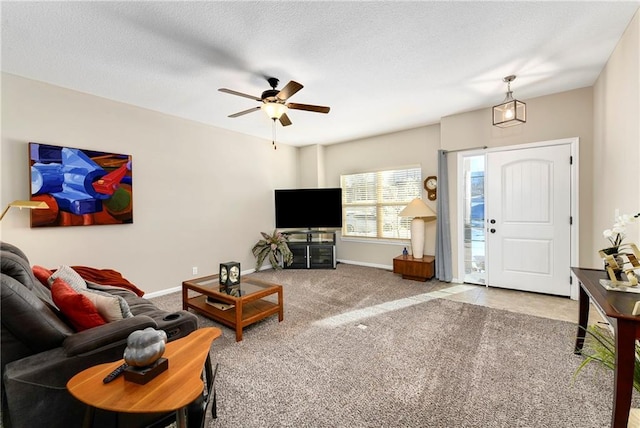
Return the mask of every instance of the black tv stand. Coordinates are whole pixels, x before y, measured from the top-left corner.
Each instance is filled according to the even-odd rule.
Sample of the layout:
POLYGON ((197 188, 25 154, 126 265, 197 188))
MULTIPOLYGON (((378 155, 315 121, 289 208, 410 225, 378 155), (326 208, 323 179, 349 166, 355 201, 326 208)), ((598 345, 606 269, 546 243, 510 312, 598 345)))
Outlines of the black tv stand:
POLYGON ((284 267, 291 269, 303 269, 336 268, 336 231, 306 230, 296 230, 294 231, 282 231, 289 239, 288 245, 293 255, 293 261, 290 265, 284 267))

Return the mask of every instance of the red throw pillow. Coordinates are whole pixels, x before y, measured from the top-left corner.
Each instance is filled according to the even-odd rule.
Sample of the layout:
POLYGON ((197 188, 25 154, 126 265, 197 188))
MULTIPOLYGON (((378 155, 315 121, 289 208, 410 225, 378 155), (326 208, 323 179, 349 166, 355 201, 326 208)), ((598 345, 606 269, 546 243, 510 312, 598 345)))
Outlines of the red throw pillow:
POLYGON ((48 278, 54 273, 52 271, 48 269, 41 266, 35 265, 32 268, 34 275, 42 284, 48 288, 49 288, 48 278))
POLYGON ((56 278, 51 285, 51 291, 53 300, 55 304, 66 317, 77 331, 81 331, 105 324, 105 320, 101 317, 96 307, 88 298, 72 289, 65 281, 60 278, 56 278))

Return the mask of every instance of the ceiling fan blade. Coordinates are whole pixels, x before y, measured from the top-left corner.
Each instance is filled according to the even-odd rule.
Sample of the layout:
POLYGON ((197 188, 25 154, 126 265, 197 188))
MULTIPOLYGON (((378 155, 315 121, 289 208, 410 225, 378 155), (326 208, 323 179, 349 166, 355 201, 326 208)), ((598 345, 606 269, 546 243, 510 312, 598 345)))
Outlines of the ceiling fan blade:
POLYGON ((256 101, 262 101, 262 99, 252 95, 246 94, 236 91, 225 88, 220 88, 219 91, 222 92, 247 98, 252 99, 256 101))
POLYGON ((286 114, 287 113, 283 113, 280 118, 279 120, 283 127, 284 126, 288 126, 292 124, 292 123, 286 114))
POLYGON ((322 113, 327 113, 330 111, 330 107, 313 105, 303 104, 292 103, 288 103, 287 106, 288 108, 293 109, 303 110, 322 113))
POLYGON ((228 117, 233 118, 247 114, 261 109, 261 108, 262 107, 258 106, 250 109, 249 109, 229 115, 228 117))
POLYGON ((304 86, 294 81, 290 81, 275 97, 281 101, 284 101, 296 93, 304 86))

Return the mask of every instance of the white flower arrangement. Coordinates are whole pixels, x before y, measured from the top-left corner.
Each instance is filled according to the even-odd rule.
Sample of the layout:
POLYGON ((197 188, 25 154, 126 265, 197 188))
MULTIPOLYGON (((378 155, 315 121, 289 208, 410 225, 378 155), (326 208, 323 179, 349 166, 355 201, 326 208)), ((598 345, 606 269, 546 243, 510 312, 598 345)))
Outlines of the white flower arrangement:
POLYGON ((615 223, 611 229, 607 229, 603 231, 603 236, 608 239, 612 247, 616 248, 620 246, 625 238, 626 226, 635 221, 635 219, 639 217, 640 213, 634 215, 624 214, 617 217, 615 223))

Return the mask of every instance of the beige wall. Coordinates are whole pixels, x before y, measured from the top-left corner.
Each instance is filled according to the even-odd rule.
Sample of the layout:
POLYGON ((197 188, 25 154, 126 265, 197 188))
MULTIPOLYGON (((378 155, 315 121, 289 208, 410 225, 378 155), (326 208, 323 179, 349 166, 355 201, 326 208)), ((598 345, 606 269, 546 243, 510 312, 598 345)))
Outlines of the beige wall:
POLYGON ((328 187, 325 185, 324 156, 324 146, 318 145, 312 145, 299 148, 299 152, 298 156, 299 160, 298 167, 298 188, 317 188, 328 187))
MULTIPOLYGON (((590 190, 593 194, 593 223, 590 231, 594 245, 588 248, 588 258, 585 262, 592 266, 602 266, 595 250, 605 247, 607 242, 602 236, 602 230, 612 227, 616 207, 621 214, 640 212, 640 49, 640 10, 626 30, 594 86, 594 172, 590 190)), ((640 227, 637 223, 628 229, 626 242, 634 242, 640 245, 640 227)))
POLYGON ((147 292, 155 292, 180 286, 181 281, 192 277, 192 266, 198 266, 200 276, 217 272, 218 263, 233 260, 241 262, 243 270, 253 269, 255 260, 250 251, 262 231, 270 231, 274 225, 273 188, 296 187, 297 149, 281 144, 274 151, 269 140, 263 140, 7 74, 2 74, 1 203, 3 207, 14 199, 29 199, 27 142, 36 142, 129 154, 133 156, 134 223, 129 225, 30 229, 28 211, 11 210, 1 223, 1 239, 21 247, 29 256, 31 263, 53 268, 64 263, 116 269, 147 292))
MULTIPOLYGON (((442 118, 441 125, 442 149, 455 150, 485 146, 492 148, 539 142, 574 137, 579 137, 579 228, 580 248, 587 248, 593 245, 591 209, 592 205, 591 184, 593 169, 592 165, 593 129, 592 119, 593 115, 593 100, 591 87, 574 90, 537 98, 524 100, 527 105, 527 122, 521 125, 504 129, 493 126, 491 122, 491 109, 489 108, 459 114, 442 118)), ((450 190, 451 235, 453 254, 453 273, 457 276, 457 264, 458 238, 456 225, 457 211, 456 195, 457 189, 457 171, 456 154, 448 155, 450 190)), ((581 251, 581 263, 585 260, 581 251)))
MULTIPOLYGON (((437 151, 439 147, 440 125, 432 125, 348 142, 325 147, 324 166, 327 187, 340 187, 340 175, 390 168, 421 165, 423 177, 437 174, 437 151)), ((339 260, 361 264, 383 267, 390 267, 394 256, 400 255, 404 246, 410 251, 409 241, 394 242, 361 242, 339 238, 337 245, 337 256, 339 260)), ((433 254, 435 247, 435 222, 426 223, 425 254, 433 254)), ((427 201, 424 189, 422 197, 435 212, 435 203, 427 201)))
MULTIPOLYGON (((472 149, 480 146, 501 147, 574 137, 579 137, 580 205, 580 233, 581 245, 589 245, 593 238, 591 231, 591 191, 593 128, 593 93, 590 87, 527 100, 528 116, 527 123, 518 127, 503 129, 492 126, 490 108, 467 112, 442 118, 440 125, 434 125, 342 143, 325 147, 324 170, 328 186, 339 186, 339 178, 341 174, 416 164, 421 164, 423 176, 437 175, 437 149, 442 148, 448 150, 472 149)), ((337 248, 339 260, 383 267, 392 265, 392 259, 408 243, 378 243, 356 242, 339 239, 337 248)), ((457 256, 456 209, 457 173, 456 154, 451 154, 449 158, 450 199, 454 277, 457 276, 457 256)), ((425 253, 433 254, 435 250, 435 223, 427 223, 425 253)), ((435 209, 435 203, 426 202, 435 209)))

